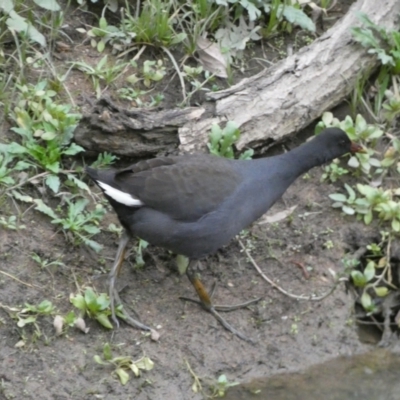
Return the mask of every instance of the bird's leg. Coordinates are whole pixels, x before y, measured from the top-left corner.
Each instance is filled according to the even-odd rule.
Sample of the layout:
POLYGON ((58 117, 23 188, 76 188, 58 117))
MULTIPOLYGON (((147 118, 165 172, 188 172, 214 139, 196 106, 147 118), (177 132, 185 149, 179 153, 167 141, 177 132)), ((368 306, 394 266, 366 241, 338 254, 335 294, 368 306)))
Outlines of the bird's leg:
POLYGON ((203 308, 209 312, 220 322, 223 327, 237 336, 241 339, 247 341, 252 342, 252 340, 243 335, 229 324, 217 311, 231 311, 236 309, 245 307, 249 305, 257 302, 261 300, 261 298, 249 301, 248 302, 232 306, 219 306, 213 305, 212 301, 212 297, 210 296, 194 270, 194 267, 198 264, 198 260, 191 260, 187 268, 186 273, 190 281, 194 287, 199 297, 200 301, 195 300, 188 298, 181 297, 181 299, 190 301, 195 302, 203 306, 203 308))
MULTIPOLYGON (((116 279, 119 274, 124 258, 127 244, 128 244, 130 237, 127 231, 125 229, 120 240, 117 252, 114 263, 111 269, 109 276, 109 288, 110 306, 112 315, 111 316, 114 323, 119 327, 119 322, 116 316, 115 307, 115 302, 122 305, 122 304, 115 286, 116 279)), ((122 313, 121 317, 130 325, 136 328, 144 330, 151 330, 151 328, 143 324, 139 321, 133 318, 122 308, 122 313)))

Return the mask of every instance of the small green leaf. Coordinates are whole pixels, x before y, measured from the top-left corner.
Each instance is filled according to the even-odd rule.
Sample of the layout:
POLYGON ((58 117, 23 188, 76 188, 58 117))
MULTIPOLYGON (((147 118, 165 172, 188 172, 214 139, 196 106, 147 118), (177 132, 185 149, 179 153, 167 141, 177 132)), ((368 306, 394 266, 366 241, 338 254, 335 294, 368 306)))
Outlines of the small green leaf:
POLYGON ((369 311, 373 306, 372 300, 370 295, 365 291, 364 291, 361 297, 361 300, 360 300, 363 307, 366 311, 369 311))
POLYGON ((76 319, 76 316, 73 310, 72 309, 69 313, 64 316, 64 320, 67 325, 72 326, 73 326, 76 319))
POLYGON ((140 369, 133 363, 129 365, 129 366, 136 377, 140 376, 140 369))
POLYGON ((217 381, 219 382, 217 383, 224 384, 228 383, 228 382, 227 378, 225 374, 223 374, 219 376, 217 381))
POLYGON ((35 208, 35 210, 37 210, 47 215, 52 218, 54 219, 52 220, 58 219, 58 217, 52 209, 48 206, 40 199, 35 199, 34 201, 37 205, 35 208))
POLYGON ((137 83, 140 79, 141 78, 138 78, 136 74, 132 74, 130 75, 126 78, 126 80, 127 82, 132 84, 133 85, 137 83))
POLYGON ((176 258, 176 262, 179 274, 181 275, 185 274, 189 263, 189 259, 185 256, 181 255, 177 255, 176 258))
POLYGON ((86 183, 79 179, 73 175, 71 174, 67 174, 68 179, 74 183, 77 187, 86 191, 89 193, 90 193, 90 190, 86 183))
POLYGON ((108 365, 108 363, 103 361, 99 355, 94 355, 94 361, 99 364, 102 365, 108 365))
POLYGON ((354 190, 347 184, 344 184, 345 188, 349 195, 349 199, 348 200, 352 202, 353 201, 355 200, 356 196, 356 194, 354 190))
POLYGON ((97 301, 97 297, 93 290, 94 289, 87 287, 89 288, 86 288, 84 295, 85 302, 87 307, 90 311, 95 313, 99 308, 98 307, 97 301))
POLYGON ((99 28, 103 30, 106 30, 108 25, 106 18, 102 17, 99 20, 99 28))
POLYGON ((329 197, 331 199, 338 202, 342 202, 342 203, 346 202, 347 198, 344 194, 338 193, 333 193, 335 194, 330 194, 329 197))
POLYGON ((21 328, 28 324, 35 323, 36 321, 36 317, 34 316, 30 316, 26 318, 21 318, 20 316, 17 325, 17 326, 21 328))
POLYGON ((171 42, 171 45, 174 45, 180 43, 186 39, 187 35, 185 32, 182 32, 174 36, 171 42))
POLYGON ((100 40, 97 44, 97 50, 100 54, 101 53, 104 51, 105 47, 105 42, 102 40, 100 40))
POLYGON ((54 173, 54 174, 58 174, 60 170, 60 167, 59 162, 55 162, 51 164, 46 164, 46 169, 54 173))
POLYGON ((105 360, 111 360, 112 358, 112 352, 111 347, 109 343, 105 343, 104 347, 103 348, 103 356, 105 360))
POLYGON ((60 7, 56 0, 34 0, 35 3, 39 6, 50 11, 60 11, 60 7))
POLYGON ((333 121, 333 113, 329 112, 324 112, 322 116, 322 122, 324 123, 325 127, 330 127, 333 121))
POLYGON ((286 5, 280 5, 278 13, 283 12, 283 15, 287 21, 302 28, 311 32, 315 32, 315 26, 312 20, 305 14, 303 10, 290 5, 284 4, 286 5))
POLYGON ((82 229, 89 234, 94 235, 100 232, 100 229, 94 225, 89 225, 87 224, 82 226, 82 229))
POLYGON ((2 3, 1 5, 0 3, 0 9, 3 9, 6 14, 8 14, 12 9, 13 11, 14 5, 13 0, 3 0, 2 3))
POLYGON ((46 48, 46 41, 45 36, 36 29, 29 21, 22 17, 17 13, 13 10, 11 10, 8 15, 6 23, 9 28, 21 33, 25 33, 28 38, 46 48))
POLYGON ((353 215, 355 214, 355 210, 352 208, 348 206, 344 205, 343 204, 342 210, 345 214, 349 215, 353 215))
POLYGON ((84 152, 85 150, 84 148, 80 146, 75 143, 71 143, 71 145, 67 148, 69 149, 64 150, 63 153, 64 155, 68 155, 72 156, 77 154, 81 152, 84 152))
POLYGON ((375 262, 373 261, 369 261, 365 269, 364 270, 364 275, 367 282, 371 281, 374 278, 375 274, 375 262))
POLYGON ((6 145, 6 151, 7 151, 11 154, 16 154, 14 155, 22 154, 26 153, 28 151, 27 148, 15 142, 9 143, 11 144, 6 145))
POLYGON ((387 296, 387 295, 389 292, 388 288, 384 287, 374 287, 375 292, 379 297, 383 297, 387 296))
POLYGON ((139 369, 149 371, 153 369, 154 367, 154 362, 148 357, 144 357, 139 360, 135 362, 135 364, 139 369))
POLYGON ((354 285, 358 287, 363 287, 367 284, 366 279, 363 273, 362 273, 358 270, 352 270, 350 274, 353 280, 354 285))
POLYGON ((113 327, 107 315, 103 313, 98 313, 95 317, 96 320, 104 327, 108 329, 113 329, 113 327))
POLYGON ((56 132, 47 131, 43 133, 40 138, 47 141, 53 140, 57 136, 56 132))
POLYGON ((86 312, 87 306, 86 308, 86 303, 84 297, 80 294, 75 295, 77 296, 72 296, 70 297, 70 301, 75 307, 84 312, 86 312))
POLYGON ((360 164, 356 156, 352 156, 349 160, 348 162, 348 166, 354 168, 358 168, 360 164))
POLYGON ((373 216, 372 210, 368 210, 367 214, 364 215, 364 222, 367 226, 368 225, 372 222, 373 216))
POLYGON ((14 168, 15 170, 22 171, 28 169, 32 167, 32 164, 29 163, 24 161, 18 161, 14 168))
POLYGON ((108 308, 110 304, 110 301, 107 295, 103 293, 104 294, 100 294, 97 298, 97 304, 99 305, 100 309, 100 310, 104 310, 108 308))
POLYGON ((14 197, 18 200, 29 203, 31 203, 35 200, 30 196, 26 195, 22 195, 22 194, 14 190, 11 192, 14 197))
POLYGON ((125 385, 129 380, 129 375, 125 370, 121 368, 117 368, 115 371, 115 372, 118 376, 122 385, 125 385))
POLYGON ((60 180, 58 176, 54 175, 50 175, 46 177, 45 182, 48 187, 55 193, 58 193, 60 185, 60 180))
POLYGON ((84 237, 82 237, 83 242, 92 249, 96 252, 100 252, 102 250, 103 246, 95 241, 90 239, 88 239, 84 237))
POLYGON ((369 164, 373 166, 374 167, 378 168, 381 167, 381 162, 377 159, 372 157, 370 158, 369 159, 369 164))

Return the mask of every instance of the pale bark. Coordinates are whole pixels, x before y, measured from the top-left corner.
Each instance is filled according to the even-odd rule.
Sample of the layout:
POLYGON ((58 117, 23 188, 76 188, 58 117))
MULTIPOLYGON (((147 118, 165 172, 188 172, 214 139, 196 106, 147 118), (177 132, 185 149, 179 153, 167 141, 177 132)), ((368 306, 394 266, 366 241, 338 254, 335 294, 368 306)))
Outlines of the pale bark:
POLYGON ((323 35, 308 46, 255 76, 245 79, 238 84, 228 89, 210 94, 209 99, 216 100, 215 117, 196 123, 192 120, 179 130, 179 134, 182 150, 191 152, 206 144, 208 133, 213 122, 234 120, 241 130, 241 136, 237 144, 238 150, 247 147, 254 148, 260 146, 264 148, 273 143, 281 140, 307 126, 325 111, 331 109, 346 98, 353 89, 358 76, 370 73, 378 63, 375 57, 367 53, 366 49, 352 40, 351 28, 360 25, 357 13, 362 12, 366 14, 377 24, 389 28, 399 26, 400 0, 358 0, 351 7, 345 16, 323 35))
POLYGON ((95 152, 109 151, 121 155, 133 157, 148 157, 175 152, 179 145, 179 150, 185 152, 204 151, 208 139, 208 134, 213 123, 223 123, 230 120, 237 122, 241 132, 241 136, 237 144, 239 151, 245 147, 266 149, 271 145, 299 131, 314 121, 325 111, 331 109, 345 99, 353 89, 358 76, 370 74, 379 64, 378 60, 359 44, 352 39, 351 28, 360 24, 357 14, 362 12, 368 15, 376 24, 389 28, 399 26, 400 0, 358 0, 336 24, 310 45, 252 77, 245 79, 236 85, 225 90, 209 94, 209 102, 206 107, 214 111, 205 113, 205 107, 193 107, 184 109, 160 110, 127 109, 115 104, 108 99, 102 99, 81 121, 75 133, 76 142, 95 152))

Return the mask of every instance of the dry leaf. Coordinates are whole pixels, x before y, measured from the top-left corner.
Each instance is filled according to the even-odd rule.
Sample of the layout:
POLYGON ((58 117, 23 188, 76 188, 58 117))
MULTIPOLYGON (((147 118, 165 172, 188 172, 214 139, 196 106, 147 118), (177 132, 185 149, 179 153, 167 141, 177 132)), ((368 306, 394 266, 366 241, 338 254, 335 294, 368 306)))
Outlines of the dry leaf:
POLYGON ((74 325, 76 328, 80 330, 86 334, 89 332, 90 328, 87 328, 84 319, 80 317, 75 320, 74 325))
POLYGON ((280 221, 286 218, 292 214, 297 207, 297 205, 293 206, 288 209, 278 212, 275 214, 270 216, 266 215, 263 216, 257 224, 260 225, 275 223, 280 221))
POLYGON ((156 330, 152 329, 151 330, 151 339, 154 341, 158 341, 160 337, 160 335, 156 330))
POLYGON ((203 65, 204 69, 219 77, 224 78, 228 77, 226 70, 227 66, 226 61, 220 50, 218 44, 214 43, 203 37, 199 37, 196 44, 197 46, 197 51, 200 59, 200 63, 203 65))
POLYGON ((57 336, 62 334, 63 327, 64 323, 64 320, 62 316, 58 315, 56 315, 53 322, 53 325, 55 329, 56 333, 57 336))

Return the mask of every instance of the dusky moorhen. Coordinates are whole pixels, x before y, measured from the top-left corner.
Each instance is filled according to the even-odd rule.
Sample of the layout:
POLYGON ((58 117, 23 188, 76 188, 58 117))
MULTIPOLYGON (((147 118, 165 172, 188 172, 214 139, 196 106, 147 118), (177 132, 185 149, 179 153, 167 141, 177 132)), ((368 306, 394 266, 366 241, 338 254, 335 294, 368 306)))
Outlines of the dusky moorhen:
MULTIPOLYGON (((312 168, 328 162, 349 152, 362 151, 362 147, 350 141, 345 132, 337 128, 327 128, 319 135, 301 146, 281 155, 253 160, 232 160, 205 154, 162 157, 139 162, 126 168, 118 170, 97 170, 87 167, 86 172, 102 190, 117 214, 124 229, 113 266, 110 273, 109 291, 113 321, 118 325, 114 302, 120 301, 114 285, 123 260, 126 247, 130 237, 137 236, 154 245, 159 246, 188 257, 190 261, 187 270, 187 275, 194 287, 204 308, 213 314, 224 327, 243 339, 248 339, 226 322, 217 312, 218 307, 214 306, 209 295, 193 270, 199 260, 216 251, 267 211, 297 178, 312 168)), ((147 330, 151 328, 126 315, 128 322, 138 328, 147 330)))

